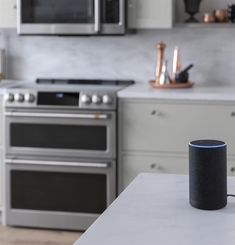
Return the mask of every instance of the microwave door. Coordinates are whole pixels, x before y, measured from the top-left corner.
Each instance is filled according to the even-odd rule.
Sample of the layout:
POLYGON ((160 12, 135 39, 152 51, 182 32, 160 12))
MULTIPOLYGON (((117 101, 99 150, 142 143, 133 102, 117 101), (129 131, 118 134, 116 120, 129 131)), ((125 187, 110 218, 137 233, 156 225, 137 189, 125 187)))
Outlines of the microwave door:
POLYGON ((125 0, 101 0, 101 18, 102 30, 102 34, 125 34, 125 17, 126 17, 125 13, 126 9, 126 5, 125 0))
POLYGON ((100 21, 100 6, 101 0, 18 0, 18 33, 21 34, 61 35, 78 35, 76 34, 86 35, 99 33, 101 28, 100 21))

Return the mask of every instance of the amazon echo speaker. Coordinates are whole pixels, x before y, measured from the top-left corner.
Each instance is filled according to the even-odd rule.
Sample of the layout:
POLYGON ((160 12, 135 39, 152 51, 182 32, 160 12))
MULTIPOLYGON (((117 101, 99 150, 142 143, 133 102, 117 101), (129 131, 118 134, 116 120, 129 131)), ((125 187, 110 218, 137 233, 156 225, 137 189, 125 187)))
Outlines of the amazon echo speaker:
POLYGON ((190 204, 194 207, 199 209, 208 210, 213 210, 220 209, 226 206, 227 202, 227 162, 226 143, 216 140, 197 140, 189 143, 189 194, 190 204))

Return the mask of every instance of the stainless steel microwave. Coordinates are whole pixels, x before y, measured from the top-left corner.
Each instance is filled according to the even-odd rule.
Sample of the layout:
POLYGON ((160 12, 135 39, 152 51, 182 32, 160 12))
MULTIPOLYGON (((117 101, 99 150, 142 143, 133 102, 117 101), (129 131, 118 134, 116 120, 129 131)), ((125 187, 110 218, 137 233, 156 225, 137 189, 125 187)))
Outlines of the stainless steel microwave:
POLYGON ((126 6, 126 0, 17 0, 18 11, 17 16, 17 30, 19 35, 112 35, 125 34, 125 28, 126 6))

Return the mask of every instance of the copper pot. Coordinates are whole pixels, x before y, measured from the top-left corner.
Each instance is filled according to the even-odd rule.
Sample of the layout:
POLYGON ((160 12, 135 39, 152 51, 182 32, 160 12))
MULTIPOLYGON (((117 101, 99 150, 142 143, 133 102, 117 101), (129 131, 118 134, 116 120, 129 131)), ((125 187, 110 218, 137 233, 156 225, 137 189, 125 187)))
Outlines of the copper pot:
POLYGON ((214 14, 210 13, 205 13, 203 16, 203 22, 206 23, 214 23, 215 22, 215 18, 214 14))
POLYGON ((225 9, 217 9, 219 10, 215 10, 214 13, 215 18, 216 22, 228 22, 228 11, 225 9))

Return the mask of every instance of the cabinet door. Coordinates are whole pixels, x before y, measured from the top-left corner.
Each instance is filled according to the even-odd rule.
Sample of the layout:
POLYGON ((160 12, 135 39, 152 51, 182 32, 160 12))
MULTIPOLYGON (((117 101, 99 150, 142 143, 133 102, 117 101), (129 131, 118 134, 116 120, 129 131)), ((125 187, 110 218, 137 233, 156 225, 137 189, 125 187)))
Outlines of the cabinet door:
POLYGON ((0 211, 2 210, 3 206, 3 190, 4 182, 3 184, 4 179, 3 172, 4 169, 3 164, 3 151, 1 147, 0 150, 0 211))
POLYGON ((129 0, 128 7, 128 27, 131 28, 171 28, 173 25, 173 1, 171 0, 129 0))
POLYGON ((125 154, 120 157, 119 165, 120 169, 119 177, 120 185, 121 190, 125 188, 139 173, 146 172, 153 172, 161 174, 167 174, 165 173, 174 174, 188 174, 188 159, 186 156, 168 155, 167 156, 161 155, 148 155, 144 154, 125 154))
POLYGON ((16 28, 16 0, 0 0, 0 28, 16 28))
POLYGON ((120 110, 121 114, 120 124, 120 151, 128 151, 163 152, 188 153, 188 143, 193 140, 204 139, 215 139, 227 142, 229 154, 235 155, 235 134, 233 134, 235 122, 235 105, 227 104, 205 104, 168 103, 156 101, 144 101, 140 102, 128 102, 121 104, 120 110))
POLYGON ((235 159, 233 158, 228 158, 227 161, 227 172, 229 176, 235 176, 235 159))

